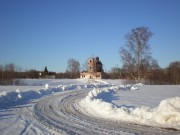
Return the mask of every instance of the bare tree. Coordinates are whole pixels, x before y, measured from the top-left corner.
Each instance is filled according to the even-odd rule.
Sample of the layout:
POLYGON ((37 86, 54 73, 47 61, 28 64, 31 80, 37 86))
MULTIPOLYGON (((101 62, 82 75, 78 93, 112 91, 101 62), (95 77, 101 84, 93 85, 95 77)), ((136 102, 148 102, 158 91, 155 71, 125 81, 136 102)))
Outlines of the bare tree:
POLYGON ((172 62, 169 64, 168 71, 168 80, 171 82, 169 83, 175 84, 179 84, 180 82, 180 61, 174 61, 176 62, 172 62))
POLYGON ((112 67, 109 73, 110 80, 111 79, 120 79, 121 77, 122 70, 120 68, 119 69, 117 65, 116 67, 112 67))
POLYGON ((134 29, 133 29, 128 33, 125 35, 125 39, 126 43, 124 47, 120 48, 120 56, 123 63, 123 67, 128 71, 129 71, 129 75, 131 78, 140 80, 141 79, 143 74, 143 70, 144 70, 152 59, 150 49, 150 45, 148 44, 149 40, 152 36, 152 32, 150 31, 148 27, 139 27, 134 29))
POLYGON ((0 78, 1 76, 0 80, 0 84, 2 84, 4 79, 3 80, 4 76, 3 78, 4 74, 4 66, 2 65, 0 65, 0 78))
POLYGON ((68 64, 67 67, 67 71, 66 72, 70 73, 70 78, 75 78, 79 77, 80 68, 80 64, 79 61, 78 61, 74 59, 69 59, 67 63, 68 64))
POLYGON ((88 60, 90 59, 86 59, 86 61, 82 64, 81 68, 82 66, 81 71, 88 71, 88 60))
POLYGON ((10 64, 6 64, 5 67, 5 71, 12 72, 14 72, 16 67, 15 64, 11 63, 10 64))
POLYGON ((6 81, 5 83, 8 84, 12 84, 13 82, 14 77, 15 73, 16 65, 12 63, 8 64, 6 64, 4 68, 5 71, 6 81))

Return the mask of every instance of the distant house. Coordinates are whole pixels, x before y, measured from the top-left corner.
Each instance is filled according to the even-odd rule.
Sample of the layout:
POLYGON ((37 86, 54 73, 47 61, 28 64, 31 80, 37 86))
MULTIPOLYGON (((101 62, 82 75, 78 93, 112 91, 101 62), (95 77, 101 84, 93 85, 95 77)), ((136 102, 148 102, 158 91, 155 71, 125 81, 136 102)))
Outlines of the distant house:
POLYGON ((104 78, 104 74, 103 65, 101 61, 100 62, 99 57, 95 57, 97 58, 89 58, 88 61, 88 71, 81 72, 80 74, 80 78, 97 79, 101 79, 104 78))
POLYGON ((55 79, 56 77, 56 72, 49 72, 47 69, 47 67, 45 67, 44 71, 39 73, 39 78, 48 79, 55 79))

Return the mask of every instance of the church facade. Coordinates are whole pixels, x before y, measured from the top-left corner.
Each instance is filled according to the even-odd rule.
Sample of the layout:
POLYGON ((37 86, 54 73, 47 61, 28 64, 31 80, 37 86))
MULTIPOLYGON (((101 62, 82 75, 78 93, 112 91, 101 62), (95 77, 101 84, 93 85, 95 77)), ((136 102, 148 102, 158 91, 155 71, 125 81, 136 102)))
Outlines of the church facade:
POLYGON ((102 79, 104 78, 104 74, 102 73, 104 73, 103 66, 102 62, 98 59, 100 58, 98 57, 94 58, 89 58, 88 61, 88 71, 81 72, 80 74, 80 78, 95 79, 102 79))

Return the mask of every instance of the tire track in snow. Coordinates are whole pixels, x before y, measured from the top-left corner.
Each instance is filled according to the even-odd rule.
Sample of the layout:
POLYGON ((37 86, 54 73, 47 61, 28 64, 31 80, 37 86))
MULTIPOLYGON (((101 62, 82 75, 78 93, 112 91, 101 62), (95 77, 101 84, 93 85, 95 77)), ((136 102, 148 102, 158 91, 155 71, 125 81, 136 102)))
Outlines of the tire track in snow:
POLYGON ((59 94, 55 94, 49 97, 46 97, 38 102, 37 103, 34 108, 35 117, 36 119, 47 127, 56 131, 60 133, 61 134, 84 134, 88 135, 97 134, 144 134, 150 135, 155 134, 161 134, 165 135, 174 134, 180 134, 180 132, 178 131, 172 131, 155 127, 151 127, 143 126, 127 123, 108 120, 94 117, 91 116, 85 112, 81 112, 80 107, 79 109, 78 102, 90 91, 88 90, 78 90, 74 91, 64 92, 59 94))

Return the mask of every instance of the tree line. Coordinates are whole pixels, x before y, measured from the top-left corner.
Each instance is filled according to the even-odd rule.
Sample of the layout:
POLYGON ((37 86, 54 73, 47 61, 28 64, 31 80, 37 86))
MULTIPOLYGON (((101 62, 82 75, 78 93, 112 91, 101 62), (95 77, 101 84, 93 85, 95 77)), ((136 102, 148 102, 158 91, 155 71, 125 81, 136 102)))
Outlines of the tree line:
MULTIPOLYGON (((48 73, 47 68, 46 66, 44 71, 39 71, 35 69, 25 70, 24 70, 19 66, 13 63, 9 63, 4 65, 0 64, 0 85, 17 85, 19 84, 21 79, 31 79, 48 78, 48 77, 44 75, 47 75, 48 73)), ((58 79, 62 79, 67 78, 72 79, 79 78, 80 76, 80 64, 77 60, 73 59, 69 59, 67 63, 67 70, 64 72, 59 73, 55 73, 55 78, 58 79)))
MULTIPOLYGON (((157 65, 150 68, 144 73, 142 74, 146 74, 142 80, 143 83, 148 84, 180 84, 180 61, 174 61, 176 62, 171 62, 168 67, 165 68, 161 68, 157 65)), ((38 71, 34 69, 23 71, 21 67, 16 65, 12 63, 4 65, 0 65, 0 85, 17 85, 19 84, 21 79, 36 79, 40 78, 39 73, 41 72, 42 74, 42 71, 38 71)), ((110 71, 104 73, 106 79, 122 79, 133 82, 134 79, 130 72, 126 68, 112 67, 110 71)), ((58 79, 65 79, 63 78, 75 79, 80 77, 80 64, 77 60, 71 59, 67 60, 70 62, 71 60, 76 63, 74 68, 70 67, 73 65, 69 64, 66 71, 64 72, 56 73, 55 78, 58 79), (76 69, 76 70, 74 69, 75 67, 76 69)))
MULTIPOLYGON (((145 74, 141 81, 142 82, 145 84, 156 84, 160 85, 169 84, 180 84, 180 61, 174 61, 176 62, 171 62, 168 67, 164 68, 160 68, 158 65, 156 68, 151 68, 143 74, 145 74)), ((110 79, 124 79, 130 82, 133 82, 131 81, 137 82, 131 74, 127 69, 122 67, 123 68, 114 67, 107 73, 107 78, 110 79)))
POLYGON ((4 65, 0 64, 0 85, 9 85, 18 84, 20 80, 18 79, 27 78, 38 78, 39 76, 39 72, 36 70, 30 69, 32 70, 23 71, 21 67, 13 63, 8 63, 10 64, 6 64, 4 65))

